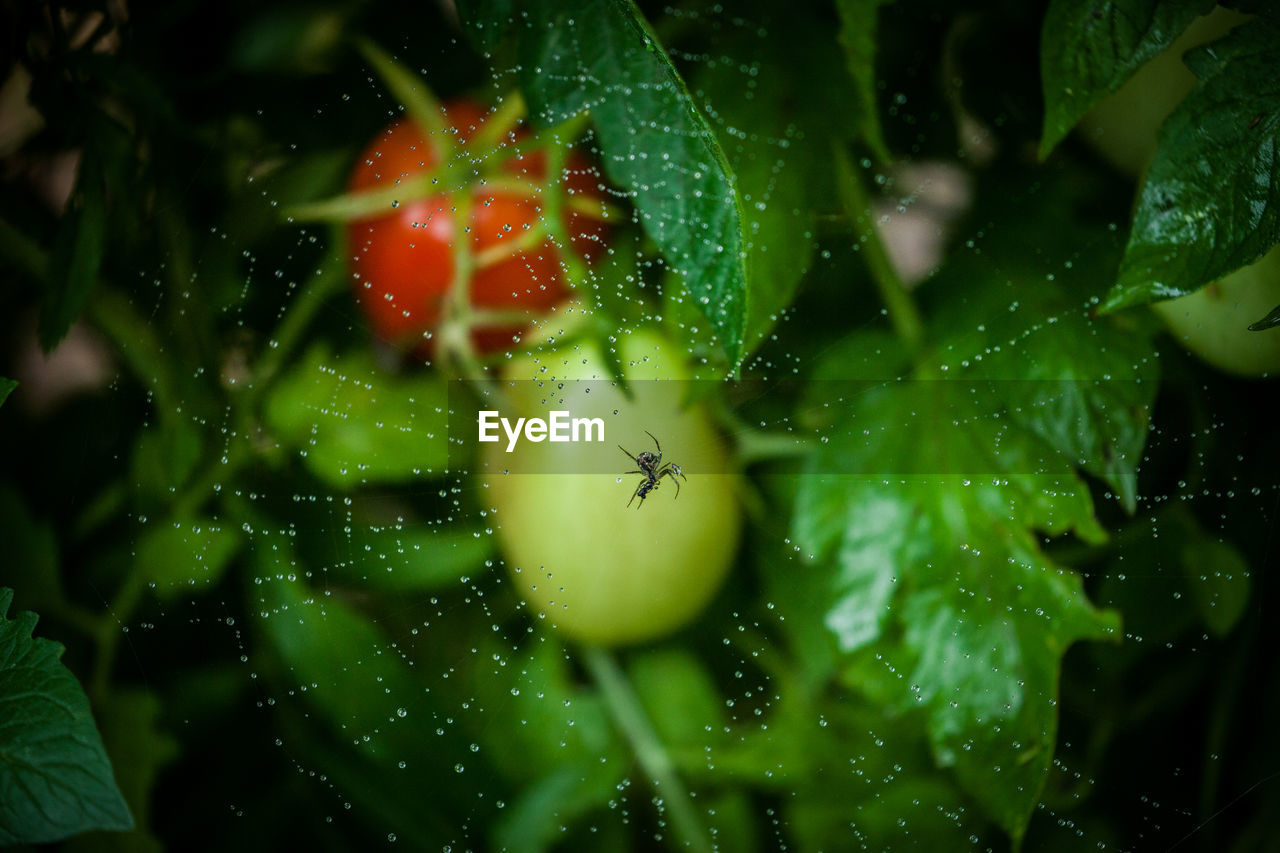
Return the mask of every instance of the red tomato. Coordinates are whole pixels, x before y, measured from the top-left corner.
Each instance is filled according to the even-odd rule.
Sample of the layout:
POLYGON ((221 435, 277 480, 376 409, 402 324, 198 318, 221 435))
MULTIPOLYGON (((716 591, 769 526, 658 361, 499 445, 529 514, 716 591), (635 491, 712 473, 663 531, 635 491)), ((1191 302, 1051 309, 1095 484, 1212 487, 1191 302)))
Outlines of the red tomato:
MULTIPOLYGON (((454 245, 459 229, 452 196, 442 193, 421 198, 403 199, 386 215, 350 222, 348 233, 357 296, 375 334, 396 344, 415 345, 426 331, 435 329, 444 315, 455 277, 454 245)), ((470 301, 475 308, 527 312, 531 316, 548 310, 568 296, 556 247, 550 240, 494 259, 493 248, 518 239, 539 221, 542 207, 535 193, 546 172, 545 152, 535 151, 507 161, 487 178, 527 183, 529 191, 487 188, 478 174, 471 190, 470 239, 472 258, 470 301)), ((349 189, 355 191, 401 182, 416 173, 432 169, 440 163, 440 149, 410 120, 393 122, 366 147, 349 177, 349 189)), ((485 121, 485 109, 472 101, 446 103, 444 112, 460 143, 457 157, 467 157, 467 145, 485 121)), ((607 237, 602 219, 569 211, 566 224, 574 250, 585 257, 607 237)), ((600 176, 579 158, 571 156, 566 166, 563 186, 569 195, 600 199, 600 176)), ((471 328, 472 340, 481 352, 507 349, 527 323, 471 328)))

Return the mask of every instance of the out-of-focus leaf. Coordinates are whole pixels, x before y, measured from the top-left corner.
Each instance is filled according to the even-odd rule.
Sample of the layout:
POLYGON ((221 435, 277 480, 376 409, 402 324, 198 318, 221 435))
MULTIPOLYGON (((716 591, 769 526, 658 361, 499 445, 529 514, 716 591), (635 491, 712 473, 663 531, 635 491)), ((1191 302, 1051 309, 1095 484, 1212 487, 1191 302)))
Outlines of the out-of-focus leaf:
POLYGON ((902 708, 927 707, 933 753, 940 764, 953 767, 962 785, 1013 838, 1021 838, 1054 752, 1059 659, 1077 639, 1109 637, 1119 627, 1114 615, 1097 612, 1084 595, 1079 577, 1052 566, 1039 550, 1036 531, 1098 534, 1086 488, 1070 471, 1039 472, 1038 438, 1001 416, 990 395, 974 394, 960 383, 907 383, 861 394, 842 406, 839 426, 811 460, 797 499, 794 530, 801 548, 832 567, 822 618, 844 653, 852 653, 886 637, 890 626, 901 635, 903 679, 896 683, 902 708))
POLYGON ((470 0, 459 5, 463 19, 478 41, 489 50, 514 40, 525 94, 535 123, 551 127, 589 110, 602 151, 603 166, 610 180, 631 195, 643 228, 657 245, 715 331, 732 364, 739 362, 746 330, 748 282, 744 258, 743 219, 734 175, 711 127, 697 109, 675 67, 631 0, 582 4, 558 0, 518 9, 504 0, 470 0))
POLYGON ((328 70, 332 64, 336 48, 343 42, 345 22, 343 14, 337 10, 307 5, 281 8, 267 8, 239 31, 229 50, 228 63, 238 70, 252 73, 273 72, 312 74, 328 70))
POLYGON ((660 740, 671 749, 699 752, 712 740, 718 740, 724 724, 723 702, 707 670, 687 651, 675 649, 653 651, 639 655, 630 663, 629 670, 633 687, 639 697, 660 740))
POLYGON ((574 765, 607 762, 621 776, 624 753, 598 693, 574 683, 563 646, 550 640, 514 651, 491 642, 483 645, 479 659, 490 662, 473 672, 473 689, 502 724, 492 721, 485 729, 486 748, 499 768, 514 779, 533 780, 545 769, 559 763, 574 765))
POLYGON ((274 546, 255 541, 260 576, 254 588, 260 595, 261 629, 283 661, 311 707, 330 724, 343 741, 356 744, 365 753, 384 763, 404 757, 405 744, 418 736, 429 721, 422 712, 423 693, 402 656, 377 627, 348 604, 321 591, 313 590, 295 576, 291 551, 286 542, 274 546))
POLYGON ((49 352, 61 341, 84 307, 91 291, 97 281, 107 238, 107 214, 103 170, 94 151, 90 149, 82 156, 75 190, 63 215, 52 255, 50 280, 46 285, 44 299, 39 322, 39 339, 44 351, 49 352))
POLYGON ((431 590, 449 585, 468 575, 477 575, 488 570, 486 560, 492 555, 495 545, 492 535, 477 529, 444 528, 437 526, 397 524, 351 527, 333 547, 337 551, 329 568, 330 576, 357 584, 362 588, 399 592, 431 590))
POLYGON ((161 706, 157 695, 144 690, 114 689, 99 714, 104 743, 117 773, 121 790, 135 818, 136 826, 132 832, 107 834, 91 833, 77 837, 68 843, 67 849, 71 851, 110 851, 148 853, 158 853, 165 848, 149 830, 151 799, 160 770, 177 756, 178 742, 161 730, 159 724, 161 706))
POLYGON ((1224 39, 1187 53, 1186 62, 1199 79, 1196 89, 1185 99, 1162 126, 1158 151, 1144 182, 1118 278, 1101 309, 1108 312, 1135 304, 1184 295, 1260 258, 1280 239, 1280 159, 1275 153, 1280 125, 1280 74, 1280 23, 1263 14, 1234 29, 1224 39))
POLYGON ((11 393, 17 386, 19 382, 0 376, 0 405, 2 405, 11 393))
POLYGON ((137 546, 136 559, 137 570, 152 584, 156 595, 162 599, 170 599, 186 594, 198 594, 216 585, 243 544, 243 538, 239 531, 218 524, 206 519, 176 521, 147 529, 137 546))
POLYGON ((0 587, 0 844, 53 842, 90 829, 129 830, 135 825, 115 780, 85 694, 73 675, 61 662, 62 644, 31 636, 38 618, 32 612, 19 612, 14 619, 7 618, 14 591, 0 587))
POLYGON ((0 484, 0 524, 7 531, 1 540, 4 568, 0 572, 0 583, 16 583, 20 577, 24 602, 34 609, 51 609, 62 600, 57 542, 52 524, 35 517, 15 488, 8 484, 0 484))
POLYGON ((1116 535, 1131 545, 1118 551, 1106 566, 1096 597, 1101 605, 1121 611, 1128 641, 1121 648, 1111 649, 1102 664, 1119 672, 1130 670, 1149 654, 1167 648, 1185 634, 1200 636, 1206 627, 1220 637, 1230 632, 1243 613, 1250 593, 1251 582, 1249 568, 1235 548, 1209 535, 1185 507, 1174 503, 1150 518, 1137 520, 1116 535))
POLYGON ((266 421, 280 442, 296 450, 313 474, 335 487, 344 488, 366 483, 411 481, 439 473, 447 463, 447 405, 445 385, 435 375, 422 373, 401 377, 378 372, 369 353, 362 350, 335 356, 323 345, 316 345, 273 387, 265 410, 266 421))
POLYGON ((1093 106, 1120 87, 1139 67, 1169 46, 1194 18, 1212 9, 1213 0, 1192 0, 1188 2, 1164 2, 1160 0, 1105 0, 1099 3, 1085 3, 1074 0, 1052 0, 1046 13, 1041 38, 1041 70, 1045 104, 1044 128, 1039 153, 1043 160, 1093 106))
POLYGON ((483 751, 491 756, 501 771, 525 789, 518 800, 502 814, 495 831, 499 849, 546 850, 561 837, 562 829, 590 811, 601 808, 617 794, 617 785, 629 769, 629 757, 614 731, 599 695, 573 682, 563 646, 547 639, 515 652, 491 640, 483 646, 478 660, 487 662, 473 673, 475 695, 491 715, 480 734, 483 751))
POLYGON ((1234 628, 1243 614, 1249 599, 1251 584, 1249 568, 1240 553, 1231 545, 1205 537, 1188 545, 1181 552, 1182 565, 1193 600, 1205 625, 1216 635, 1225 636, 1234 628))
POLYGON ((518 800, 505 810, 494 828, 494 848, 514 853, 528 853, 553 849, 567 827, 583 814, 602 806, 617 790, 617 771, 602 765, 561 765, 552 768, 546 775, 524 788, 518 800))
POLYGON ((202 452, 201 436, 199 430, 185 418, 170 418, 157 425, 142 430, 138 435, 131 460, 132 480, 140 494, 153 501, 171 502, 179 489, 193 472, 202 452))
POLYGON ((888 161, 890 157, 884 138, 876 103, 876 85, 877 79, 875 66, 877 22, 879 7, 889 0, 837 0, 836 6, 840 17, 839 41, 844 50, 853 85, 850 91, 851 110, 854 114, 864 142, 881 161, 888 161))

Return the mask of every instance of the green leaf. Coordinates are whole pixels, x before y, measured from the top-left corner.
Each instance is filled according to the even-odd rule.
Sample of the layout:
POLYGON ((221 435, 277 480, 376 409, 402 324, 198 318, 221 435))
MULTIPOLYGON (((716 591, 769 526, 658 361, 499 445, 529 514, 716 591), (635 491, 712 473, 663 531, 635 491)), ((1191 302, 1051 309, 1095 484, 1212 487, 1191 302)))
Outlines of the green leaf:
POLYGON ((42 348, 48 353, 65 337, 71 325, 81 312, 97 280, 107 239, 107 217, 103 170, 94 151, 88 148, 82 156, 76 187, 63 216, 55 242, 49 282, 46 286, 39 322, 39 337, 42 348))
POLYGON ((491 636, 483 645, 471 678, 474 694, 491 715, 479 735, 482 751, 492 756, 497 767, 524 790, 517 801, 503 813, 495 828, 495 848, 526 851, 550 849, 561 836, 564 828, 591 811, 601 809, 618 794, 618 785, 630 769, 630 757, 613 729, 599 692, 575 682, 562 644, 543 640, 517 650, 491 636))
POLYGON ((1280 159, 1275 153, 1280 114, 1280 23, 1261 15, 1231 31, 1224 39, 1190 52, 1185 61, 1199 79, 1198 87, 1182 102, 1161 128, 1159 147, 1143 186, 1119 275, 1101 310, 1110 311, 1141 303, 1184 295, 1260 258, 1280 240, 1280 159))
POLYGON ((31 636, 38 617, 26 611, 11 619, 6 616, 13 599, 13 590, 0 587, 0 844, 53 842, 90 829, 128 830, 134 823, 115 779, 83 690, 69 670, 61 662, 62 644, 31 636))
POLYGON ((271 390, 264 417, 280 442, 295 449, 313 474, 337 488, 347 488, 364 483, 413 481, 439 472, 447 465, 447 394, 444 384, 433 374, 421 372, 404 377, 378 372, 368 351, 360 350, 333 356, 323 343, 312 348, 271 390))
POLYGON ((494 538, 480 529, 442 528, 437 525, 397 525, 344 525, 349 529, 340 543, 325 543, 331 558, 337 559, 329 568, 330 577, 358 584, 363 589, 403 592, 432 590, 450 585, 469 575, 475 576, 488 571, 487 559, 492 556, 495 546, 494 538))
POLYGON ((631 195, 640 221, 713 328, 733 365, 740 361, 746 330, 748 292, 741 213, 735 177, 711 127, 696 107, 676 69, 634 3, 620 0, 584 4, 565 0, 534 4, 517 12, 506 0, 475 0, 461 4, 462 19, 481 43, 491 48, 508 39, 516 43, 523 88, 534 122, 550 127, 590 110, 607 177, 631 195))
POLYGON ((243 544, 243 539, 239 531, 219 525, 207 519, 178 520, 149 529, 137 545, 136 568, 152 586, 158 598, 165 600, 206 591, 216 585, 243 544))
POLYGON ((0 376, 0 405, 3 404, 10 394, 19 384, 17 381, 0 376))
POLYGON ((385 636, 380 628, 343 600, 311 589, 294 575, 292 552, 286 542, 271 546, 257 541, 260 583, 254 586, 259 595, 260 626, 297 684, 304 686, 303 697, 344 741, 357 744, 363 754, 385 764, 406 754, 407 745, 418 737, 422 726, 429 722, 423 711, 423 693, 402 655, 385 636))
POLYGON ((1094 4, 1069 0, 1051 0, 1042 28, 1041 69, 1045 103, 1044 126, 1039 155, 1043 160, 1086 113, 1104 97, 1118 90, 1139 67, 1169 46, 1194 18, 1212 9, 1213 1, 1169 2, 1162 0, 1103 0, 1094 4))
POLYGON ((1038 548, 1039 533, 1075 532, 1090 540, 1100 536, 1085 485, 1041 445, 1040 438, 1005 414, 997 394, 964 382, 896 383, 853 393, 839 406, 825 444, 810 458, 797 498, 794 525, 796 541, 831 573, 822 609, 824 622, 846 656, 874 645, 907 676, 895 682, 901 708, 925 707, 934 756, 1015 840, 1022 836, 1051 762, 1055 740, 1058 670, 1062 654, 1075 639, 1110 637, 1119 627, 1114 615, 1099 612, 1086 600, 1079 576, 1053 566, 1038 548))
POLYGON ((1251 579, 1249 568, 1241 554, 1230 544, 1204 537, 1184 548, 1181 553, 1182 565, 1193 600, 1205 625, 1217 636, 1225 636, 1234 628, 1243 614, 1250 597, 1251 579))
POLYGON ((716 122, 720 142, 737 177, 741 202, 747 277, 751 296, 748 306, 746 351, 751 352, 774 327, 780 313, 789 305, 815 254, 813 203, 828 179, 821 166, 829 137, 846 129, 829 126, 830 104, 816 102, 812 81, 818 77, 842 78, 839 57, 834 50, 824 50, 821 35, 809 22, 784 24, 769 25, 776 37, 763 42, 747 41, 737 52, 754 57, 750 75, 738 63, 720 62, 701 68, 692 82, 716 122))
POLYGON ((1136 510, 1137 476, 1159 382, 1158 361, 1150 329, 1093 316, 1092 305, 1081 301, 1073 278, 1084 269, 1066 270, 1051 283, 1027 264, 999 267, 1008 279, 988 278, 984 307, 976 312, 947 312, 947 324, 978 331, 956 335, 942 351, 956 378, 992 380, 993 391, 1016 422, 1031 431, 1066 459, 1110 485, 1128 512, 1136 510), (1004 342, 997 348, 988 346, 992 340, 1004 342), (992 311, 991 302, 1003 302, 992 311))
POLYGON ((671 749, 693 751, 704 765, 706 760, 703 750, 709 741, 717 738, 724 726, 724 702, 705 667, 688 651, 680 649, 662 649, 638 655, 629 665, 631 681, 660 740, 671 749))
POLYGON ((601 807, 616 793, 619 780, 618 771, 601 765, 569 766, 557 763, 549 766, 554 768, 544 776, 523 788, 519 797, 512 806, 504 811, 494 828, 494 849, 522 853, 554 849, 566 829, 580 816, 601 807))
POLYGON ((177 491, 193 473, 202 453, 202 441, 199 429, 185 418, 167 418, 159 424, 146 427, 138 433, 130 463, 132 481, 142 498, 153 503, 172 501, 177 491))
POLYGON ((884 138, 876 101, 876 85, 877 79, 875 65, 878 10, 889 0, 837 0, 836 6, 840 19, 839 41, 845 52, 848 69, 853 81, 850 110, 854 113, 862 138, 878 159, 888 162, 890 155, 884 138))

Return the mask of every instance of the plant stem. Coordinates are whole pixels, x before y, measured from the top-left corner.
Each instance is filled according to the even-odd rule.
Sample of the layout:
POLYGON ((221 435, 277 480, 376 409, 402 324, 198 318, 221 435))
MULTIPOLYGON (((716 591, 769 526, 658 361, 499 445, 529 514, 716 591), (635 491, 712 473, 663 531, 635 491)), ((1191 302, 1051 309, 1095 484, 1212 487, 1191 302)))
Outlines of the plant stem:
POLYGON ((916 305, 889 259, 874 221, 870 198, 860 178, 856 173, 847 153, 843 148, 835 147, 837 187, 847 216, 851 219, 858 234, 860 249, 879 291, 896 333, 911 350, 917 350, 923 339, 924 325, 916 305))
POLYGON ((582 649, 584 663, 599 687, 615 723, 628 741, 641 768, 649 778, 669 816, 672 829, 681 847, 697 851, 710 851, 710 844, 695 810, 691 797, 679 778, 666 749, 651 726, 637 697, 611 653, 596 646, 587 646, 582 649))
POLYGON ((474 183, 476 170, 491 168, 540 148, 575 140, 585 129, 588 117, 584 114, 551 128, 540 131, 513 144, 497 148, 462 162, 446 161, 432 169, 389 185, 380 185, 371 189, 348 193, 316 202, 291 206, 284 210, 285 218, 292 222, 319 221, 344 222, 388 214, 395 203, 441 194, 460 195, 474 183))

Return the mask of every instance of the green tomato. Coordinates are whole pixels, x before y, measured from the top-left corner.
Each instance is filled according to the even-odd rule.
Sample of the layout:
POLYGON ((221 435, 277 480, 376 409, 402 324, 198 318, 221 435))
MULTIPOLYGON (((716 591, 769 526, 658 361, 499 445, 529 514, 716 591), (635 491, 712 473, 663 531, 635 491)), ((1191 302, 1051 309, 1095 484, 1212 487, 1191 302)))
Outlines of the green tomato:
POLYGON ((1207 362, 1225 371, 1248 376, 1262 376, 1280 371, 1280 328, 1254 332, 1246 327, 1265 316, 1280 303, 1280 249, 1274 249, 1259 261, 1184 297, 1154 304, 1153 308, 1164 320, 1171 333, 1189 350, 1207 362))
POLYGON ((1082 136, 1104 159, 1120 171, 1138 179, 1154 158, 1159 129, 1169 114, 1194 87, 1196 78, 1183 62, 1183 55, 1190 49, 1218 38, 1251 17, 1219 6, 1195 20, 1168 48, 1141 67, 1119 90, 1102 101, 1080 122, 1079 129, 1082 136))
POLYGON ((726 444, 700 404, 684 405, 690 376, 680 349, 650 330, 621 335, 616 347, 632 397, 611 382, 599 347, 585 342, 516 356, 503 372, 503 400, 497 406, 503 417, 548 417, 549 410, 569 411, 573 417, 600 417, 605 423, 604 442, 562 443, 520 441, 510 453, 507 440, 482 445, 481 464, 494 524, 509 569, 532 610, 564 634, 581 641, 610 645, 645 641, 665 635, 693 620, 720 587, 731 565, 740 532, 740 480, 726 444), (631 473, 638 465, 617 448, 620 444, 631 455, 658 451, 647 430, 661 443, 662 461, 680 464, 685 479, 665 478, 642 499, 634 494, 645 475, 631 473))

